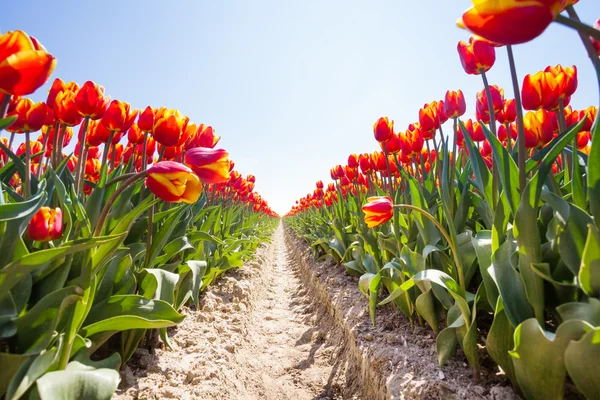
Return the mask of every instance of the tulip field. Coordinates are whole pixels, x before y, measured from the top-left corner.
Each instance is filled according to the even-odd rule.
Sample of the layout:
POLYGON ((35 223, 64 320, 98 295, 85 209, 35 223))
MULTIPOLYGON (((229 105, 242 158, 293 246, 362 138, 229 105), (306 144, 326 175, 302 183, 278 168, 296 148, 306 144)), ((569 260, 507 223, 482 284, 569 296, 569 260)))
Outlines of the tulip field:
MULTIPOLYGON (((330 259, 356 280, 373 325, 377 325, 380 307, 396 308, 399 319, 434 333, 439 367, 456 357, 467 362, 473 382, 479 382, 482 369, 493 369, 524 399, 600 398, 600 140, 600 117, 596 103, 577 110, 569 103, 578 90, 600 89, 600 19, 594 27, 581 22, 575 10, 576 0, 474 1, 457 24, 473 35, 456 47, 464 72, 481 81, 481 90, 471 102, 457 89, 415 111, 415 120, 398 123, 384 116, 375 122, 372 132, 382 151, 352 155, 330 170, 331 183, 318 181, 313 191, 300 199, 282 219, 284 227, 310 245, 313 259, 330 259), (579 32, 580 45, 597 73, 598 82, 579 82, 577 65, 556 65, 518 77, 512 47, 539 37, 552 22, 567 26, 579 32), (508 59, 513 87, 501 88, 488 81, 487 73, 501 56, 508 59)), ((172 347, 168 328, 185 323, 184 306, 196 310, 203 292, 228 270, 244 267, 261 244, 269 241, 281 218, 254 189, 256 177, 239 173, 211 126, 194 123, 178 109, 148 107, 140 111, 124 101, 110 98, 102 85, 90 80, 82 84, 51 76, 57 60, 39 40, 17 29, 0 35, 0 399, 111 399, 121 380, 119 371, 140 348, 172 347), (45 101, 35 102, 29 97, 47 82, 53 82, 45 101)))
MULTIPOLYGON (((372 131, 382 151, 350 155, 346 164, 334 166, 330 172, 332 183, 317 182, 315 191, 298 200, 284 221, 311 245, 315 257, 330 257, 357 278, 375 325, 378 308, 390 302, 415 325, 428 326, 436 336, 437 358, 441 367, 461 349, 472 371, 474 382, 479 379, 482 357, 490 357, 517 390, 527 399, 563 399, 566 382, 587 399, 600 399, 600 375, 598 371, 600 347, 600 146, 595 139, 600 132, 600 124, 596 106, 576 111, 567 104, 579 86, 592 87, 596 82, 578 82, 576 66, 553 66, 517 79, 513 71, 514 88, 506 91, 488 83, 486 74, 504 50, 513 66, 512 46, 537 37, 554 18, 579 22, 571 2, 530 2, 541 10, 551 3, 556 10, 543 27, 536 27, 525 14, 526 26, 519 30, 519 1, 482 2, 465 13, 462 23, 475 34, 468 43, 460 42, 457 48, 465 73, 482 76, 482 87, 474 105, 476 120, 463 118, 468 108, 462 91, 447 91, 444 100, 430 102, 418 111, 418 121, 401 131, 386 116, 376 121, 372 131), (497 10, 486 10, 486 4, 505 5, 507 12, 494 15, 497 10), (559 14, 565 6, 569 17, 559 14)), ((578 26, 585 47, 600 79, 600 31, 578 26)))

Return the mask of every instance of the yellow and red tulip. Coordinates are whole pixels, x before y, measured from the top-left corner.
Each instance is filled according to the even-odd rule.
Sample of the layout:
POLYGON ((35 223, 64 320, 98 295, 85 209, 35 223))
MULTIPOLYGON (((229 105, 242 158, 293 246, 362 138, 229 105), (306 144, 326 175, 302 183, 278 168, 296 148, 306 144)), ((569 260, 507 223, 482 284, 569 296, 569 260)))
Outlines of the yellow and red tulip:
POLYGON ((34 103, 30 98, 21 98, 12 112, 7 116, 16 115, 17 119, 6 129, 10 132, 22 133, 25 132, 34 132, 40 130, 44 125, 48 111, 46 104, 42 102, 34 103))
POLYGON ((495 51, 494 47, 485 41, 472 36, 469 40, 469 44, 462 41, 458 43, 457 48, 463 68, 467 74, 478 75, 491 69, 495 62, 495 51))
POLYGON ((112 100, 105 112, 101 120, 101 124, 108 130, 114 132, 126 132, 131 126, 137 117, 138 111, 137 109, 131 110, 130 104, 117 100, 112 100))
POLYGON ((552 122, 550 117, 550 113, 543 109, 541 109, 534 112, 528 112, 524 117, 525 146, 530 149, 535 148, 541 148, 553 139, 554 130, 552 122))
POLYGON ((216 183, 225 182, 229 179, 230 165, 227 151, 223 149, 212 149, 197 147, 186 152, 184 156, 184 163, 193 170, 203 183, 216 183))
POLYGON ((174 146, 178 144, 182 136, 189 121, 189 117, 184 117, 178 110, 161 107, 155 115, 155 119, 152 133, 153 137, 156 142, 165 146, 174 146))
POLYGON ((172 161, 161 161, 151 166, 147 171, 146 185, 151 192, 161 199, 168 202, 183 202, 192 204, 197 201, 202 191, 202 186, 200 180, 191 169, 180 163, 172 161))
POLYGON ((459 89, 458 91, 447 91, 445 96, 444 109, 444 113, 447 118, 456 118, 462 116, 466 111, 466 104, 463 92, 459 89))
POLYGON ((153 108, 148 105, 141 114, 140 112, 137 124, 140 130, 144 132, 151 132, 153 129, 155 116, 155 112, 153 108))
POLYGON ((215 135, 212 126, 207 126, 201 123, 197 130, 195 144, 197 147, 214 148, 218 143, 221 137, 215 135))
POLYGON ((45 242, 58 239, 62 236, 63 230, 63 219, 62 210, 58 208, 53 209, 45 206, 40 208, 30 221, 27 230, 29 238, 34 241, 45 242))
POLYGON ((493 42, 504 45, 524 43, 533 39, 543 33, 563 7, 562 0, 473 0, 473 6, 464 13, 458 25, 467 29, 475 34, 493 42))
POLYGON ((76 103, 76 93, 70 90, 64 90, 59 92, 54 100, 54 105, 53 109, 56 120, 61 123, 68 126, 74 126, 80 124, 83 117, 79 114, 76 103))
POLYGON ((373 127, 374 134, 375 138, 378 142, 385 142, 389 140, 392 136, 394 129, 394 124, 393 120, 389 121, 387 117, 380 117, 375 123, 373 127))
POLYGON ((371 228, 381 225, 390 220, 393 216, 393 204, 391 198, 387 196, 368 197, 368 203, 362 206, 362 210, 365 215, 364 220, 368 227, 371 228))
POLYGON ((80 115, 84 117, 88 117, 93 120, 101 119, 108 105, 109 97, 104 97, 104 88, 101 86, 91 81, 86 81, 80 89, 76 92, 75 101, 77 109, 80 115))
POLYGON ((55 58, 36 40, 22 31, 17 31, 0 34, 0 91, 12 95, 19 96, 31 94, 48 80, 54 69, 56 62, 55 58))

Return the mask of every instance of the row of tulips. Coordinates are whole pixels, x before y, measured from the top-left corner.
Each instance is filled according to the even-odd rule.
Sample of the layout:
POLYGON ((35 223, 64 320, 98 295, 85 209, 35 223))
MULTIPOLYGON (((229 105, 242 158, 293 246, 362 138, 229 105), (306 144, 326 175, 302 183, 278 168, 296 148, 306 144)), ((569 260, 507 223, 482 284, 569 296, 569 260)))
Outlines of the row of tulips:
POLYGON ((258 193, 254 192, 255 176, 237 173, 225 149, 214 149, 219 140, 210 126, 196 125, 176 110, 148 107, 140 113, 127 103, 105 97, 104 88, 90 81, 80 86, 56 78, 45 102, 35 103, 27 97, 47 81, 56 62, 38 41, 19 31, 0 34, 0 130, 9 132, 0 138, 0 338, 0 397, 9 400, 24 398, 61 399, 110 399, 119 382, 118 368, 132 356, 139 345, 156 346, 158 335, 166 347, 170 347, 167 328, 179 324, 185 317, 178 311, 185 305, 197 305, 199 293, 225 271, 241 266, 275 226, 276 215, 258 193), (79 132, 73 151, 68 150, 75 131, 79 132), (17 135, 25 136, 16 150, 17 135), (40 131, 39 137, 33 141, 30 135, 40 131))
POLYGON ((418 112, 418 120, 402 132, 396 132, 393 121, 381 117, 372 129, 382 151, 349 156, 346 164, 331 168, 332 183, 317 182, 315 190, 299 200, 283 221, 310 244, 316 257, 331 257, 357 279, 360 290, 366 295, 374 325, 377 307, 391 303, 413 323, 426 324, 435 332, 438 360, 442 367, 460 346, 476 380, 480 376, 480 358, 490 356, 515 389, 528 399, 562 399, 566 390, 590 399, 600 398, 600 374, 597 367, 600 344, 600 173, 600 118, 595 107, 575 111, 568 104, 578 86, 576 67, 553 66, 518 80, 512 67, 514 99, 505 99, 503 90, 488 83, 486 72, 493 67, 498 49, 506 44, 510 63, 514 67, 511 45, 533 39, 554 19, 578 29, 600 80, 599 31, 579 23, 572 1, 479 1, 463 15, 464 25, 479 35, 458 44, 458 53, 466 73, 481 76, 484 88, 475 98, 475 120, 463 119, 468 106, 461 91, 448 91, 444 99, 427 104, 418 112), (443 134, 445 122, 451 122, 450 135, 443 134))

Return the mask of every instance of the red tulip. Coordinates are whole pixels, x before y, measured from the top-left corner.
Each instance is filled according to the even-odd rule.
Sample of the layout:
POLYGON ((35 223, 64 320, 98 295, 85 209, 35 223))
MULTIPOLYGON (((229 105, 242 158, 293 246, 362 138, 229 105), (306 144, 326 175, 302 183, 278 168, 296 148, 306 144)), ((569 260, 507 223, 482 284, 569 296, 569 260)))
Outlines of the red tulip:
POLYGON ((62 236, 63 230, 63 219, 62 210, 59 208, 52 209, 45 206, 40 208, 30 221, 28 225, 28 230, 27 230, 29 238, 34 241, 45 242, 58 239, 62 236))
POLYGON ((155 116, 155 112, 153 108, 148 105, 141 114, 140 112, 137 124, 140 129, 145 132, 151 132, 153 129, 155 116))
POLYGON ((39 42, 22 31, 15 31, 0 34, 0 91, 12 95, 19 96, 31 94, 46 82, 52 73, 56 64, 56 60, 39 42))
POLYGON ((394 124, 393 121, 389 121, 387 117, 380 117, 375 123, 373 127, 375 139, 379 142, 386 142, 392 137, 394 124))
POLYGON ((32 100, 28 98, 21 98, 12 112, 6 116, 16 115, 17 119, 7 129, 7 131, 19 133, 28 132, 34 132, 39 130, 43 127, 47 113, 47 107, 45 103, 41 102, 34 104, 32 100))
MULTIPOLYGON (((477 96, 476 109, 478 113, 478 119, 482 120, 488 124, 490 120, 490 114, 488 104, 488 99, 487 92, 483 90, 479 92, 478 91, 477 96)), ((496 115, 501 112, 504 108, 504 96, 503 89, 499 89, 497 85, 490 85, 489 87, 492 99, 494 110, 494 114, 496 115)))
POLYGON ((216 146, 220 139, 220 136, 216 136, 214 133, 214 129, 210 126, 207 126, 201 123, 196 134, 196 138, 195 142, 198 147, 213 148, 216 146))
POLYGON ((104 97, 104 88, 91 81, 86 81, 82 87, 76 93, 75 101, 77 109, 80 115, 84 117, 88 117, 93 120, 101 119, 107 107, 110 97, 104 97))
POLYGON ((105 112, 101 120, 101 124, 108 130, 112 132, 126 132, 131 126, 137 117, 138 111, 137 109, 131 111, 131 107, 128 103, 117 100, 112 100, 105 112))
POLYGON ((475 34, 496 43, 505 45, 523 43, 531 40, 540 35, 548 26, 562 9, 562 0, 473 0, 473 7, 466 11, 459 22, 459 26, 465 27, 475 34))
POLYGON ((463 92, 460 90, 456 91, 447 91, 445 96, 444 109, 444 113, 447 118, 456 118, 462 116, 466 111, 466 104, 463 92))
POLYGON ((54 107, 53 109, 56 120, 64 125, 71 126, 79 125, 82 121, 82 117, 78 112, 75 100, 76 98, 76 93, 69 90, 63 90, 57 94, 54 103, 54 107))
POLYGON ((552 140, 554 131, 550 117, 550 115, 548 111, 542 109, 535 112, 529 112, 524 116, 525 142, 525 146, 530 149, 543 147, 546 144, 552 140))
POLYGON ((185 117, 177 110, 161 107, 155 115, 155 120, 152 134, 155 141, 165 146, 173 146, 178 144, 182 136, 189 121, 189 117, 185 117))
POLYGON ((504 104, 502 110, 496 114, 497 121, 501 124, 513 122, 516 120, 516 104, 515 99, 504 100, 504 104))
POLYGON ((495 64, 495 49, 487 42, 477 38, 471 37, 468 44, 462 41, 459 42, 457 48, 463 68, 467 74, 479 75, 482 71, 487 72, 495 64))

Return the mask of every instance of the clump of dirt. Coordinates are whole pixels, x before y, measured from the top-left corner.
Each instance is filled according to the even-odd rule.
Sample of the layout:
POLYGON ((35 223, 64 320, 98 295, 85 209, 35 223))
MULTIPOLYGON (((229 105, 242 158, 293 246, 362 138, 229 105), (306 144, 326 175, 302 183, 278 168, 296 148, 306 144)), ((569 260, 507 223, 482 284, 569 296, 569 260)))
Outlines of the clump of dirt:
POLYGON ((122 381, 115 398, 120 399, 301 399, 363 399, 359 369, 355 367, 346 337, 304 286, 299 268, 292 262, 284 240, 283 226, 275 231, 273 243, 264 245, 257 251, 255 260, 241 269, 228 273, 202 295, 198 310, 187 308, 182 311, 187 317, 177 328, 168 330, 174 350, 159 348, 152 352, 139 348, 131 361, 122 368, 121 375, 122 381))
POLYGON ((511 400, 519 398, 510 387, 507 378, 491 363, 486 363, 486 354, 482 351, 483 372, 479 384, 473 380, 472 373, 460 351, 444 366, 440 368, 437 361, 435 335, 430 329, 411 325, 410 321, 391 304, 378 309, 375 328, 371 325, 367 300, 358 287, 356 279, 348 275, 343 267, 338 266, 329 260, 317 262, 310 255, 310 247, 288 230, 286 236, 288 246, 293 249, 295 262, 302 268, 307 287, 313 288, 313 295, 319 303, 329 307, 328 311, 347 338, 356 364, 359 368, 364 391, 369 394, 368 398, 385 399, 476 399, 511 400))

